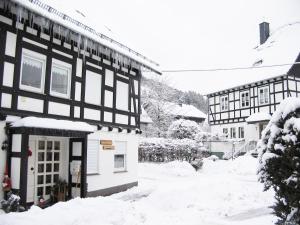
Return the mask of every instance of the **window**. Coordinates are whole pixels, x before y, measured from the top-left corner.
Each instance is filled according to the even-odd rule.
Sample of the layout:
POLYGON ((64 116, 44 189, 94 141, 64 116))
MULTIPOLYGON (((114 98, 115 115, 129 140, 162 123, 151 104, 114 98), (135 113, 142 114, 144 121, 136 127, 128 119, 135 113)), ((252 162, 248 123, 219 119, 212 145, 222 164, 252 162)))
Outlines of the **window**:
POLYGON ((26 49, 22 49, 22 57, 21 68, 20 85, 20 89, 36 92, 43 93, 44 89, 45 68, 46 64, 46 56, 26 49))
POLYGON ((258 91, 258 96, 259 104, 261 105, 268 104, 269 102, 269 87, 261 87, 263 88, 259 88, 258 91))
POLYGON ((116 141, 115 144, 115 149, 116 147, 114 158, 114 167, 115 171, 125 171, 126 169, 126 156, 127 142, 123 141, 116 141))
POLYGON ((221 95, 220 100, 221 111, 225 111, 228 110, 228 96, 222 96, 221 95))
POLYGON ((239 138, 244 138, 244 127, 240 127, 238 128, 239 134, 239 138))
POLYGON ((233 127, 231 128, 230 129, 230 137, 232 138, 236 138, 236 129, 237 128, 233 127))
POLYGON ((225 137, 228 137, 228 128, 223 128, 223 133, 225 137))
POLYGON ((55 59, 52 60, 51 79, 51 83, 50 94, 55 96, 69 98, 70 96, 70 90, 71 70, 71 65, 55 59))
POLYGON ((240 96, 240 100, 241 108, 248 107, 250 104, 250 100, 249 91, 244 91, 242 92, 241 92, 240 96))

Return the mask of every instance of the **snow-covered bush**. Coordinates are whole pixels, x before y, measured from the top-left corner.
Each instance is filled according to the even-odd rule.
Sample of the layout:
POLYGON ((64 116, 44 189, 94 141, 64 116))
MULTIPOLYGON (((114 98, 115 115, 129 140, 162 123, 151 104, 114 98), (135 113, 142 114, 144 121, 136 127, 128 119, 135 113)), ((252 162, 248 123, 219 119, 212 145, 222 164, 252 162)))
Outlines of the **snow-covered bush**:
POLYGON ((226 136, 225 138, 224 134, 213 133, 201 131, 199 132, 195 135, 195 140, 199 142, 212 141, 226 140, 226 136))
POLYGON ((176 139, 154 138, 145 138, 140 142, 139 149, 139 161, 158 162, 167 162, 177 160, 184 160, 190 162, 196 159, 200 158, 200 159, 204 156, 208 156, 209 154, 205 147, 202 144, 190 139, 176 139))
POLYGON ((172 123, 168 129, 168 136, 172 138, 179 139, 186 139, 186 138, 190 139, 194 139, 198 132, 199 133, 201 131, 199 126, 196 122, 189 120, 182 119, 178 119, 173 122, 172 123))
POLYGON ((263 183, 266 190, 272 187, 275 191, 276 202, 274 208, 275 213, 279 219, 278 224, 300 224, 300 98, 287 98, 282 102, 273 116, 265 130, 263 131, 262 138, 258 146, 260 166, 258 172, 259 176, 259 180, 263 183))

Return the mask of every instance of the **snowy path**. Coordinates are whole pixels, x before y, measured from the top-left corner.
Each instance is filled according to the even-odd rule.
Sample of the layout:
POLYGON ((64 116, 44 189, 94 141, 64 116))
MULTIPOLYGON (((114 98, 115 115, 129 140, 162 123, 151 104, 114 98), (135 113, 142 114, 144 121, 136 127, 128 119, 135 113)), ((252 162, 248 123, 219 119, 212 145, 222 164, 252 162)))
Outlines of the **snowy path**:
POLYGON ((15 225, 19 224, 26 225, 137 225, 233 225, 272 225, 276 219, 271 213, 269 206, 273 204, 273 192, 262 192, 262 185, 257 182, 256 169, 256 159, 246 156, 234 161, 205 161, 203 170, 196 172, 186 163, 175 162, 161 165, 145 163, 139 164, 139 186, 122 193, 103 198, 75 199, 66 203, 60 203, 45 210, 35 207, 25 213, 0 215, 0 225, 15 225))

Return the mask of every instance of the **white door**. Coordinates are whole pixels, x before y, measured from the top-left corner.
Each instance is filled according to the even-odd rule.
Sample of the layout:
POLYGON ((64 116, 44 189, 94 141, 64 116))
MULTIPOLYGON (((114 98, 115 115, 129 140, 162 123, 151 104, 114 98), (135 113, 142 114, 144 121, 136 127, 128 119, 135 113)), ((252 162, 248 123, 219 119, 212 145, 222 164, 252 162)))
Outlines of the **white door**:
POLYGON ((28 163, 27 182, 27 202, 30 203, 35 201, 34 197, 35 193, 35 155, 35 148, 36 150, 35 142, 36 144, 35 140, 29 140, 29 149, 32 153, 32 155, 30 156, 28 156, 28 163))
POLYGON ((35 201, 36 203, 41 195, 45 200, 50 199, 51 190, 55 183, 57 183, 59 179, 61 168, 61 163, 62 141, 54 138, 48 138, 46 139, 38 139, 36 145, 36 183, 35 201))

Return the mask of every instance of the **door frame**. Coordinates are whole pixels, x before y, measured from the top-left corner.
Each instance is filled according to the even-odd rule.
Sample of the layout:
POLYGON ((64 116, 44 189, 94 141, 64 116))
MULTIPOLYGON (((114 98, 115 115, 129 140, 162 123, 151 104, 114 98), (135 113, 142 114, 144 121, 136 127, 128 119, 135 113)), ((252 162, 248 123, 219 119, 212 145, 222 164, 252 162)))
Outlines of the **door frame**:
POLYGON ((69 179, 68 194, 69 198, 72 198, 72 187, 76 187, 76 183, 73 183, 70 165, 72 161, 81 161, 80 183, 79 188, 80 186, 80 197, 83 198, 87 196, 87 172, 86 174, 87 168, 87 164, 86 166, 87 160, 87 136, 84 138, 70 138, 69 141, 69 167, 68 171, 69 175, 69 179), (77 143, 75 142, 80 142, 81 144, 81 156, 73 156, 73 143, 77 143))

